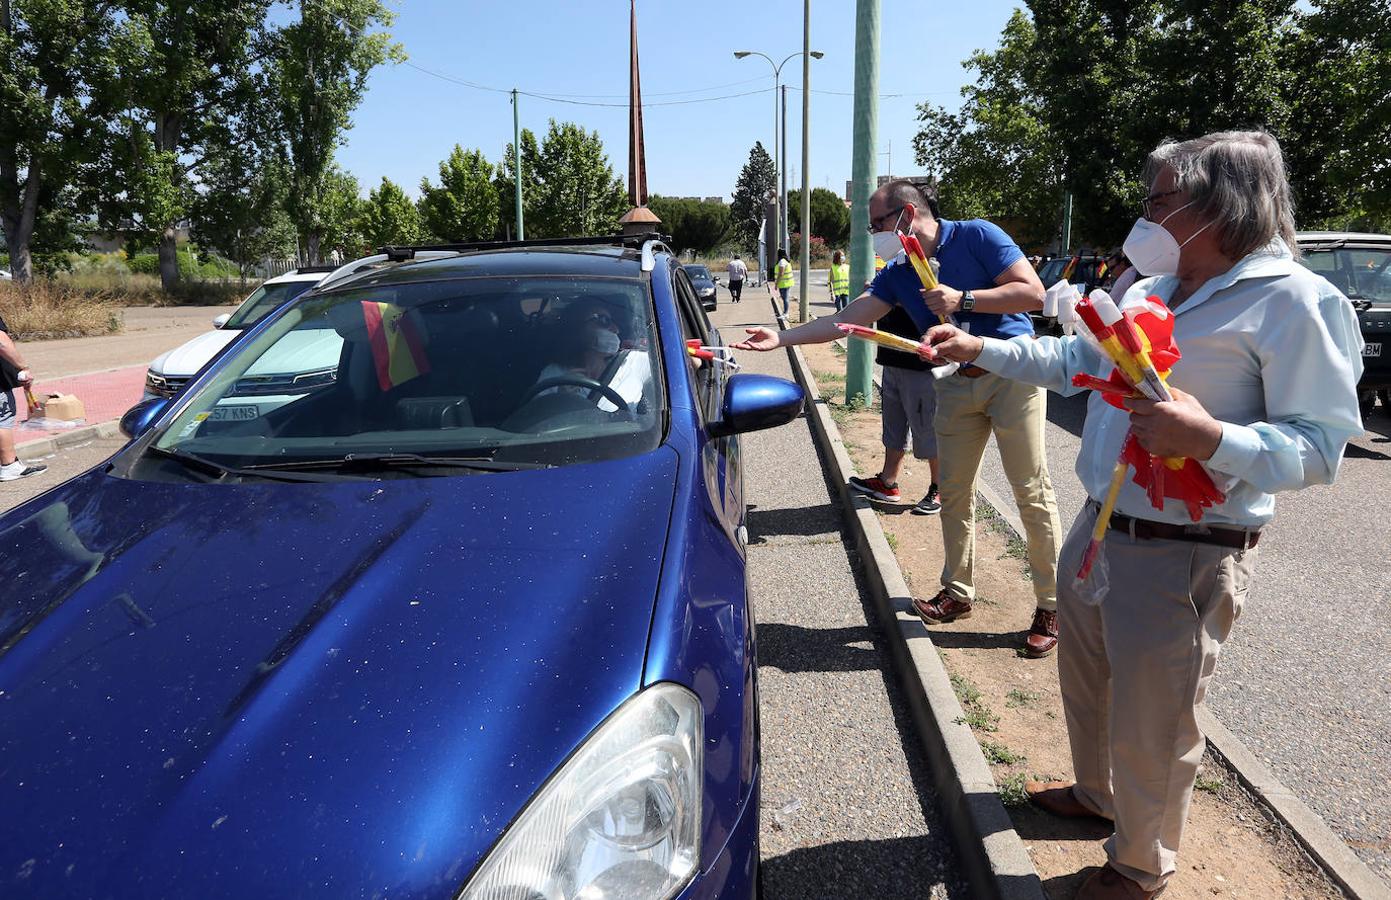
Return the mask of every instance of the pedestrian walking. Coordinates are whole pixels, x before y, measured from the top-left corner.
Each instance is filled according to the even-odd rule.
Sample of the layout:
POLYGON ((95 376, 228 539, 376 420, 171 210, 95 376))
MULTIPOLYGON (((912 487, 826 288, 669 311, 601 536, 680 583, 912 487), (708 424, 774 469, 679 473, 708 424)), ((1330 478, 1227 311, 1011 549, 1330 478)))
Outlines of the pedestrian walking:
POLYGON ((789 260, 785 249, 778 249, 778 261, 775 268, 776 287, 781 298, 783 308, 782 312, 783 318, 787 317, 790 311, 789 302, 789 293, 793 283, 793 268, 789 260))
MULTIPOLYGON (((1057 549, 1061 531, 1043 446, 1046 399, 1043 390, 989 373, 977 367, 963 366, 956 374, 937 381, 934 425, 939 461, 938 474, 945 556, 941 590, 930 600, 914 599, 914 611, 931 625, 971 616, 975 592, 973 577, 976 481, 987 442, 993 433, 1024 524, 1032 582, 1037 606, 1021 650, 1030 658, 1051 654, 1057 643, 1056 592, 1057 549)), ((1034 334, 1028 311, 1041 309, 1044 289, 1021 249, 997 226, 983 220, 956 221, 939 218, 935 199, 908 180, 895 180, 880 187, 871 197, 869 212, 877 255, 890 258, 900 252, 899 231, 915 233, 928 257, 936 256, 940 265, 938 289, 924 292, 911 265, 889 265, 877 275, 868 290, 839 313, 781 333, 765 328, 750 329, 751 338, 734 346, 739 349, 769 350, 779 346, 828 341, 838 337, 837 322, 869 325, 899 306, 912 318, 921 336, 941 316, 953 316, 973 334, 1008 338, 1034 334)))
MULTIPOLYGON (((938 481, 937 442, 933 422, 936 409, 935 379, 931 371, 933 366, 916 355, 878 346, 875 361, 881 368, 882 441, 884 448, 884 463, 878 475, 868 478, 851 477, 848 482, 852 489, 885 502, 899 502, 901 498, 898 482, 904 460, 910 446, 914 457, 928 463, 931 481, 928 491, 912 508, 912 514, 925 515, 936 514, 941 509, 938 481)), ((876 324, 881 330, 917 341, 921 336, 921 329, 901 307, 895 307, 876 324)))
POLYGON ((739 303, 741 299, 741 294, 743 283, 748 273, 747 267, 736 252, 727 267, 728 285, 733 303, 739 303))
MULTIPOLYGON (((1122 307, 1154 294, 1173 310, 1174 338, 1183 355, 1169 377, 1173 402, 1130 399, 1123 411, 1092 395, 1075 470, 1091 497, 1062 548, 1060 683, 1076 781, 1028 784, 1033 802, 1058 815, 1099 817, 1114 821, 1115 833, 1106 843, 1107 865, 1083 884, 1079 898, 1153 898, 1172 875, 1205 740, 1195 720, 1222 648, 1251 590, 1259 538, 1275 512, 1275 493, 1333 482, 1348 438, 1362 432, 1356 393, 1362 346, 1354 309, 1330 283, 1296 263, 1290 190, 1279 144, 1265 132, 1227 132, 1160 146, 1149 156, 1143 180, 1150 190, 1123 250, 1132 264, 1150 277, 1125 292, 1122 307), (1080 590, 1074 581, 1123 442, 1130 431, 1148 453, 1199 460, 1226 497, 1193 523, 1182 501, 1170 499, 1156 510, 1141 487, 1126 480, 1101 546, 1110 588, 1080 590)), ((940 325, 930 331, 928 356, 968 362, 1003 376, 1073 394, 1073 374, 1108 375, 1111 367, 1099 352, 1077 337, 999 340, 940 325)))
POLYGON ((10 481, 41 474, 48 468, 44 465, 28 464, 20 461, 17 456, 14 429, 17 419, 17 401, 13 390, 30 386, 33 380, 32 371, 24 361, 10 334, 4 319, 0 316, 0 481, 10 481))
POLYGON ((833 299, 834 307, 837 312, 845 308, 849 300, 849 268, 842 251, 838 250, 833 253, 831 266, 828 273, 828 286, 833 299))

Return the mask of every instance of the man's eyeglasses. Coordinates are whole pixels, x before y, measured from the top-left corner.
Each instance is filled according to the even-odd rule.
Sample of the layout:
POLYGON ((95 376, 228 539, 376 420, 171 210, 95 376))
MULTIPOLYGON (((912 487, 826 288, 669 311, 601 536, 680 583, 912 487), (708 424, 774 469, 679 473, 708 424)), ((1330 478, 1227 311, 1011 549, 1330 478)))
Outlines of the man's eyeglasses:
POLYGON ((1142 210, 1142 215, 1148 220, 1151 216, 1152 203, 1158 200, 1181 193, 1180 187, 1175 189, 1162 192, 1157 192, 1143 198, 1141 202, 1142 210))
POLYGON ((905 211, 906 206, 901 206, 878 218, 871 219, 866 229, 868 233, 872 235, 882 230, 880 226, 888 220, 895 219, 905 211))

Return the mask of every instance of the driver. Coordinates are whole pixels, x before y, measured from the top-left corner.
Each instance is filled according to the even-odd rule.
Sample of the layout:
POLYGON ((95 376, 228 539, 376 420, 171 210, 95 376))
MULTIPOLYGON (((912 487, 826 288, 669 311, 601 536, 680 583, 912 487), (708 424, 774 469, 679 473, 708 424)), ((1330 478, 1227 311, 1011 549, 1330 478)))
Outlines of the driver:
MULTIPOLYGON (((628 316, 626 304, 609 302, 601 298, 590 296, 574 300, 560 312, 558 326, 560 349, 557 360, 544 367, 538 376, 537 384, 553 378, 576 377, 592 380, 613 389, 635 410, 652 380, 650 358, 643 350, 625 348, 621 333, 628 316)), ((580 384, 565 384, 552 387, 537 394, 542 396, 563 391, 589 397, 593 390, 580 384)), ((618 409, 610 399, 600 396, 595 405, 603 411, 613 412, 618 409)))

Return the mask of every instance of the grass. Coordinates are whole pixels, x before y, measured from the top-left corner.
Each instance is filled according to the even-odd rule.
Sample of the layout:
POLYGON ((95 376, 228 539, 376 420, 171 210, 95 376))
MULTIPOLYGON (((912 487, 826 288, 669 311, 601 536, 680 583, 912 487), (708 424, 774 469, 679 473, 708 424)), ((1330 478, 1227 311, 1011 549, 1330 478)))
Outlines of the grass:
POLYGON ((963 676, 953 672, 949 677, 955 693, 963 709, 963 716, 960 720, 976 731, 987 732, 998 731, 999 717, 992 712, 987 705, 982 702, 982 696, 979 690, 963 676))
POLYGON ((1028 779, 1024 773, 1014 773, 998 783, 997 788, 1002 803, 1007 807, 1019 807, 1028 804, 1028 795, 1024 785, 1028 779))
POLYGON ((1006 695, 1006 706, 1009 708, 1019 708, 1032 706, 1041 696, 1039 693, 1018 688, 1011 688, 1006 695))
POLYGON ((815 371, 814 377, 818 384, 824 383, 839 384, 845 382, 846 376, 842 373, 838 373, 815 371))
POLYGON ((894 533, 885 532, 885 538, 892 551, 897 552, 899 544, 898 537, 894 533))
POLYGON ((20 285, 9 282, 0 284, 0 315, 5 321, 12 336, 18 340, 33 340, 113 334, 122 330, 123 324, 117 298, 106 292, 89 293, 54 281, 39 280, 30 285, 20 285))
POLYGON ((1202 791, 1213 794, 1218 794, 1225 785, 1223 779, 1206 775, 1200 774, 1197 777, 1194 785, 1196 790, 1202 791))
POLYGON ((1015 765, 1028 759, 1025 755, 1011 750, 1003 744, 989 740, 981 740, 980 746, 988 762, 993 765, 1015 765))

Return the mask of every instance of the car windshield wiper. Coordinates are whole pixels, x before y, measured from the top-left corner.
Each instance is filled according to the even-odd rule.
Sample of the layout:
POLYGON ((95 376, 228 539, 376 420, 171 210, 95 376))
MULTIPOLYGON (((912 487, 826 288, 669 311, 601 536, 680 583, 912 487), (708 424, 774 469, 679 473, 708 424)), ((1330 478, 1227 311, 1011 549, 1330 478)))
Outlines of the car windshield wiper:
POLYGON ((221 480, 229 475, 272 480, 299 482, 321 482, 326 480, 318 476, 297 474, 290 472, 262 472, 241 468, 225 466, 198 455, 179 450, 163 448, 153 445, 146 448, 147 452, 157 456, 175 461, 189 469, 211 476, 212 480, 221 480))
POLYGON ((409 453, 350 453, 340 457, 258 464, 245 467, 250 470, 282 470, 347 469, 361 471, 381 470, 395 468, 455 468, 483 472, 503 472, 551 468, 551 464, 518 462, 497 462, 489 456, 469 457, 440 457, 409 453))

